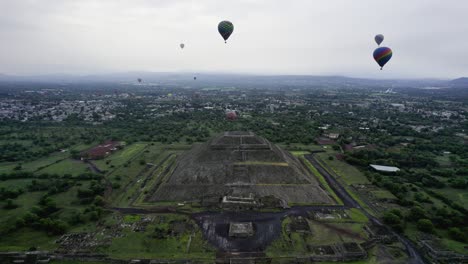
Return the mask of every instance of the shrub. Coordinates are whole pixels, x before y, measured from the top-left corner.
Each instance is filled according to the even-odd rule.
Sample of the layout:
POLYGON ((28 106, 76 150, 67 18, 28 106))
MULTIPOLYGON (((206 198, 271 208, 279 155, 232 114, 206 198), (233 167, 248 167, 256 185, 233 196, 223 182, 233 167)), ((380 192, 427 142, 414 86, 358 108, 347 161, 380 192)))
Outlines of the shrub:
POLYGON ((434 229, 434 227, 432 223, 429 219, 419 219, 417 223, 417 229, 423 232, 429 233, 433 233, 434 229))

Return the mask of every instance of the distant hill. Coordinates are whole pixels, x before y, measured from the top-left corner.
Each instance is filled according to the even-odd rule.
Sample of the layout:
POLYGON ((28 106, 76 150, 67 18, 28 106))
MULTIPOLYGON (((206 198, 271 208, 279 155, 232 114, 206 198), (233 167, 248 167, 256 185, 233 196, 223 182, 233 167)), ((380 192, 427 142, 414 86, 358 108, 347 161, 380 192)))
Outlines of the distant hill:
POLYGON ((451 81, 451 85, 457 87, 467 87, 468 89, 468 77, 461 77, 463 78, 459 78, 451 81))
POLYGON ((356 78, 341 76, 288 75, 258 75, 217 73, 205 72, 199 73, 177 72, 128 72, 87 75, 56 74, 28 76, 8 75, 0 74, 0 82, 23 83, 64 84, 103 83, 110 84, 136 84, 138 77, 143 80, 142 84, 159 85, 176 85, 186 87, 227 87, 250 88, 282 89, 299 88, 316 88, 329 89, 338 88, 342 89, 365 88, 377 89, 402 88, 449 87, 457 86, 449 81, 433 79, 376 79, 356 78), (197 77, 196 82, 193 77, 197 77))

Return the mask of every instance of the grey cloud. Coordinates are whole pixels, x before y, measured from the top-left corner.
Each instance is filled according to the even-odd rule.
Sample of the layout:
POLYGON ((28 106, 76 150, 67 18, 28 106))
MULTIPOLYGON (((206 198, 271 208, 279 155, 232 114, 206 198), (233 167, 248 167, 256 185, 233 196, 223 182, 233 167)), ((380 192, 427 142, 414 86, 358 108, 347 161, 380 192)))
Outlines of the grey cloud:
POLYGON ((338 74, 367 77, 420 77, 453 78, 468 73, 468 55, 466 48, 468 41, 468 1, 452 0, 400 0, 386 1, 364 0, 290 0, 158 0, 0 0, 0 72, 18 74, 67 73, 85 74, 99 72, 124 71, 196 71, 245 72, 263 74, 338 74), (380 71, 372 58, 372 51, 376 47, 372 37, 379 32, 386 36, 384 43, 394 50, 394 57, 384 71, 380 71), (228 44, 224 44, 216 29, 217 23, 223 19, 228 19, 235 23, 235 30, 228 44), (186 43, 186 48, 182 51, 177 47, 180 42, 186 43))

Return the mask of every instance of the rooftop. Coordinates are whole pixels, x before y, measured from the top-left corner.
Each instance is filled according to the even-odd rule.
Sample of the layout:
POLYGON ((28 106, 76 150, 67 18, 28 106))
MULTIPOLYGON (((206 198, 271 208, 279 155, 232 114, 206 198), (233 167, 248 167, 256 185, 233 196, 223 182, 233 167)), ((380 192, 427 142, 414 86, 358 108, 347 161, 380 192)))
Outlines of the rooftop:
POLYGON ((374 169, 378 171, 389 172, 396 172, 400 171, 400 169, 396 167, 390 166, 386 166, 370 164, 370 166, 374 169))

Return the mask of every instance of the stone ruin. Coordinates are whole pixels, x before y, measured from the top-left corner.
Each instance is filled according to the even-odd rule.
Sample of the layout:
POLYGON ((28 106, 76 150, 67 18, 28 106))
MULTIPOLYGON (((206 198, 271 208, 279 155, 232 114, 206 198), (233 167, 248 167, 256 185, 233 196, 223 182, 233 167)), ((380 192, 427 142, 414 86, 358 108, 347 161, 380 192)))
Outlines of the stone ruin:
MULTIPOLYGON (((170 175, 165 175, 163 183, 155 185, 145 198, 145 202, 184 201, 204 204, 210 201, 216 201, 220 204, 225 196, 227 202, 240 199, 229 199, 228 197, 246 198, 251 194, 259 199, 263 197, 273 197, 279 201, 283 201, 279 205, 293 203, 334 204, 335 202, 321 186, 314 176, 300 160, 267 140, 250 132, 225 132, 204 144, 195 145, 192 149, 179 156, 170 175)), ((255 206, 253 200, 250 205, 255 206)))

